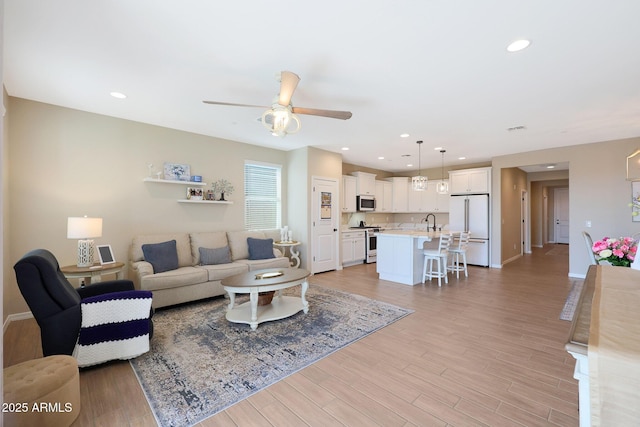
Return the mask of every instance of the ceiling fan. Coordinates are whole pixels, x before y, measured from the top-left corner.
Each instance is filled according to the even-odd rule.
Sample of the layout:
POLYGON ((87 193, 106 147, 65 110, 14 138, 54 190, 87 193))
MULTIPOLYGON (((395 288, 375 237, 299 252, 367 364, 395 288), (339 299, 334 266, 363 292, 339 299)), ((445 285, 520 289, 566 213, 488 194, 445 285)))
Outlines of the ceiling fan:
POLYGON ((280 92, 275 98, 271 107, 256 105, 232 103, 213 101, 202 101, 207 104, 246 107, 268 108, 263 114, 261 120, 264 126, 275 136, 279 136, 283 137, 296 132, 300 130, 301 123, 296 114, 312 115, 338 119, 346 120, 352 117, 352 113, 347 111, 340 111, 298 107, 294 107, 291 103, 291 99, 296 88, 300 80, 299 76, 292 72, 283 70, 280 74, 280 92))

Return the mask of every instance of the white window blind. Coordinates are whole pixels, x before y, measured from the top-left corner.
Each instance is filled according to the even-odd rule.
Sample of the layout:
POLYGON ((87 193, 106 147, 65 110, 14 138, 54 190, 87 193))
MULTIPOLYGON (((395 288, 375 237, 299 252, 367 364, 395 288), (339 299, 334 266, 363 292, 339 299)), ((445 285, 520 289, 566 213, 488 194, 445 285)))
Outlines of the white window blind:
POLYGON ((281 227, 281 166, 276 165, 262 164, 254 162, 246 162, 244 170, 245 229, 268 229, 281 227))

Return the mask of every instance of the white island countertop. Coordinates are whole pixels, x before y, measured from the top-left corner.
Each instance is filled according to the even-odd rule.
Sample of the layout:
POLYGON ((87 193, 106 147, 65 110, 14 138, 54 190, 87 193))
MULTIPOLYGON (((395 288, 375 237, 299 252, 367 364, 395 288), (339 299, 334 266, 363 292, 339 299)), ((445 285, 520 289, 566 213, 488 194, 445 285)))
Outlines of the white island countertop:
POLYGON ((412 286, 422 282, 423 262, 424 257, 423 252, 425 242, 431 242, 438 239, 442 233, 457 235, 461 232, 453 231, 401 230, 386 230, 377 234, 377 263, 376 267, 380 279, 387 280, 412 286))

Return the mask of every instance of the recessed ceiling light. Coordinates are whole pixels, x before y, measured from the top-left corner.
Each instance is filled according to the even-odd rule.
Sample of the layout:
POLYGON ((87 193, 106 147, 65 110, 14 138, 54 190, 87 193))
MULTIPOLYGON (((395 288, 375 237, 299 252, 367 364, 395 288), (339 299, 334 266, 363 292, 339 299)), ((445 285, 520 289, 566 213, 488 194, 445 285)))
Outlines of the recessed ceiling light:
POLYGON ((507 47, 507 51, 510 52, 517 52, 522 50, 528 47, 531 43, 529 40, 524 39, 514 40, 511 44, 510 43, 507 47))
POLYGON ((458 160, 464 160, 467 158, 463 156, 462 157, 458 157, 458 160))
POLYGON ((554 164, 550 164, 545 167, 548 169, 554 169, 556 166, 554 164))
POLYGON ((409 167, 413 167, 413 164, 410 163, 405 166, 409 167))
POLYGON ((383 156, 379 156, 378 159, 379 160, 384 160, 384 157, 383 156))
POLYGON ((344 151, 348 151, 349 149, 349 147, 342 147, 343 152, 344 151))
POLYGON ((410 136, 408 133, 403 133, 399 135, 401 136, 399 137, 406 138, 410 136))
POLYGON ((435 147, 434 149, 435 151, 439 151, 443 149, 443 147, 435 147))
POLYGON ((121 99, 125 99, 127 96, 124 94, 120 92, 117 92, 113 91, 115 92, 110 92, 110 95, 115 98, 121 99))

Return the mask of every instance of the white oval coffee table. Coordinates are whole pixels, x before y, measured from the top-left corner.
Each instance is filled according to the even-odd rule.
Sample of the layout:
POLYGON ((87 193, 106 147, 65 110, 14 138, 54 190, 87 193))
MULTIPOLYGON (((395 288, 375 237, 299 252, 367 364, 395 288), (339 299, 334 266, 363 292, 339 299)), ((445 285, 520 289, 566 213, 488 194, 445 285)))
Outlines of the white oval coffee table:
POLYGON ((273 268, 253 271, 236 275, 224 279, 220 282, 229 295, 230 301, 225 318, 230 322, 250 324, 252 330, 256 330, 259 323, 286 318, 302 310, 306 314, 308 310, 308 303, 305 297, 308 287, 307 278, 311 273, 304 269, 282 268, 273 268), (270 304, 258 306, 258 293, 277 291, 270 304), (301 285, 301 297, 296 297, 282 295, 282 289, 301 285), (250 301, 235 306, 235 294, 250 294, 250 301))

